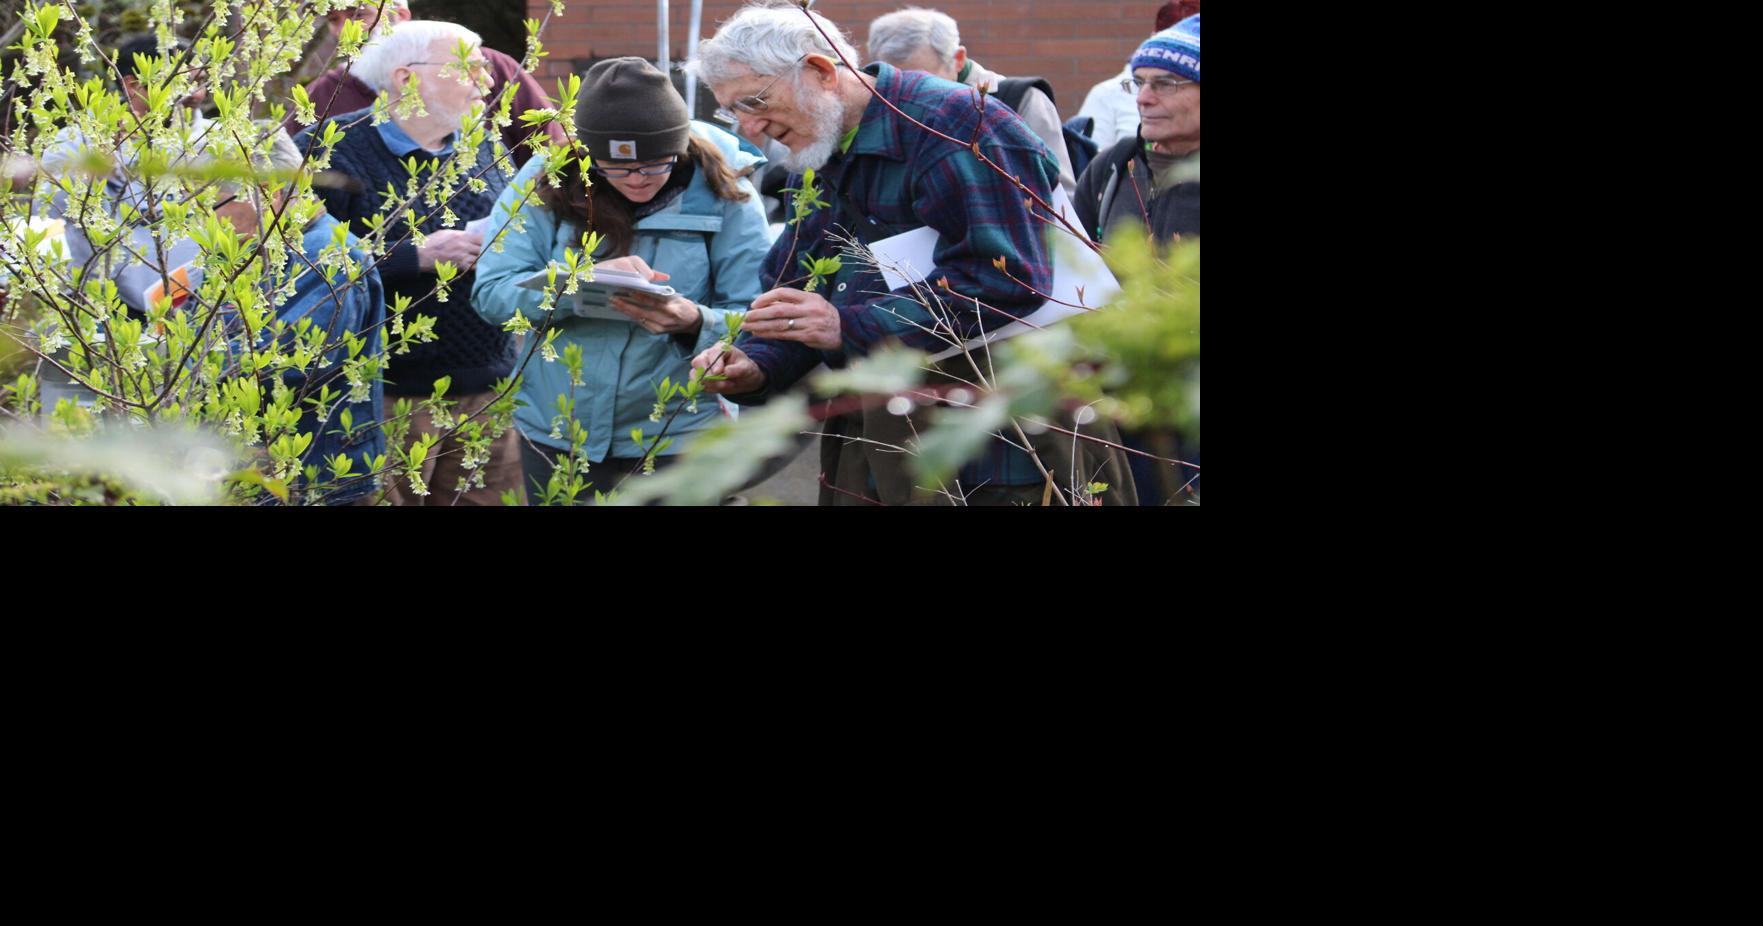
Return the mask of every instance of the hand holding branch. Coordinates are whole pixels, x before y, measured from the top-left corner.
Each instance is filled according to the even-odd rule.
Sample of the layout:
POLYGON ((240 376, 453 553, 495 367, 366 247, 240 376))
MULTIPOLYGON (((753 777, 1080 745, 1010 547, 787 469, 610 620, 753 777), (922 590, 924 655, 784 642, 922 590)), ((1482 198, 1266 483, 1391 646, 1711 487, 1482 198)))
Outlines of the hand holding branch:
POLYGON ((692 362, 693 367, 707 371, 705 375, 720 375, 727 379, 704 382, 705 391, 712 394, 738 395, 756 392, 764 388, 766 380, 765 374, 744 352, 739 349, 718 344, 699 354, 692 362))
POLYGON ((818 350, 839 350, 842 345, 840 316, 836 308, 819 295, 792 288, 779 288, 768 291, 755 299, 743 325, 743 331, 755 336, 778 340, 796 341, 818 350))

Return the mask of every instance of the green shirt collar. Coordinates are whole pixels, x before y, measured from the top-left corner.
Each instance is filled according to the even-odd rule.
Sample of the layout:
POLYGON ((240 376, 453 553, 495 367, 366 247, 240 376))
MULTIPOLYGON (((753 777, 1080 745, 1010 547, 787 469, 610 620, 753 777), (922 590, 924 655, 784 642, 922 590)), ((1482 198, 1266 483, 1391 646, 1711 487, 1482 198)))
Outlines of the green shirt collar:
POLYGON ((969 59, 964 65, 957 77, 957 82, 965 84, 974 67, 974 62, 969 59))
POLYGON ((861 123, 851 128, 843 137, 841 141, 840 150, 841 154, 847 153, 855 140, 861 127, 861 123))

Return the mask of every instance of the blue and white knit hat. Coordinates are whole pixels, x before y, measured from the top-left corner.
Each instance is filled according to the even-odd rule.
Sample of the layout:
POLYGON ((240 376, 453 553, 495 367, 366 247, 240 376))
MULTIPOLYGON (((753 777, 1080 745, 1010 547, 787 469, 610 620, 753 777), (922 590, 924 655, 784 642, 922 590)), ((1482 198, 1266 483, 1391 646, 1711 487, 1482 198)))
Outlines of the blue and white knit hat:
POLYGON ((1139 47, 1131 59, 1130 66, 1133 71, 1143 66, 1167 70, 1194 81, 1200 81, 1200 14, 1195 14, 1156 34, 1139 47))

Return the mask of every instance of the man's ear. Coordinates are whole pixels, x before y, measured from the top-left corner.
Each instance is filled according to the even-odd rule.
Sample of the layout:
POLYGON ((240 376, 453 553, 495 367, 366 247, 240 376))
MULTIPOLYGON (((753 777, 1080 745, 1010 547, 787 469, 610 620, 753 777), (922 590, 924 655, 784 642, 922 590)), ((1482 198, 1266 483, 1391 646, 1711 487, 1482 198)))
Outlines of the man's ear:
POLYGON ((810 68, 815 78, 823 89, 833 89, 837 83, 837 71, 838 63, 836 59, 822 54, 811 54, 805 57, 803 64, 810 68))
POLYGON ((968 55, 965 46, 958 46, 954 54, 954 65, 958 75, 968 62, 968 55))

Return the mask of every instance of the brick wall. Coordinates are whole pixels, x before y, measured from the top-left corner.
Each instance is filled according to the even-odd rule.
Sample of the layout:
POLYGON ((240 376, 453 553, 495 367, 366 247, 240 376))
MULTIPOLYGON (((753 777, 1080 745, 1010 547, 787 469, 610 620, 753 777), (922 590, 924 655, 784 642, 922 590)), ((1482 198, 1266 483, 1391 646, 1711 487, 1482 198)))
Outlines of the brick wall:
MULTIPOLYGON (((937 8, 959 21, 964 45, 985 66, 1007 76, 1043 75, 1052 83, 1063 118, 1075 115, 1090 87, 1105 78, 1119 74, 1134 49, 1152 32, 1159 1, 1152 0, 925 0, 821 0, 814 8, 844 28, 862 55, 869 21, 880 15, 910 5, 937 8)), ((652 0, 570 0, 563 16, 552 19, 545 32, 547 86, 555 76, 584 68, 588 59, 637 54, 653 60, 657 50, 657 3, 652 0)), ((676 61, 685 56, 690 0, 671 0, 670 51, 676 61)), ((741 0, 704 0, 703 36, 713 35, 718 22, 731 16, 742 4, 741 0)), ((529 16, 542 19, 549 11, 549 0, 528 0, 529 16)))

